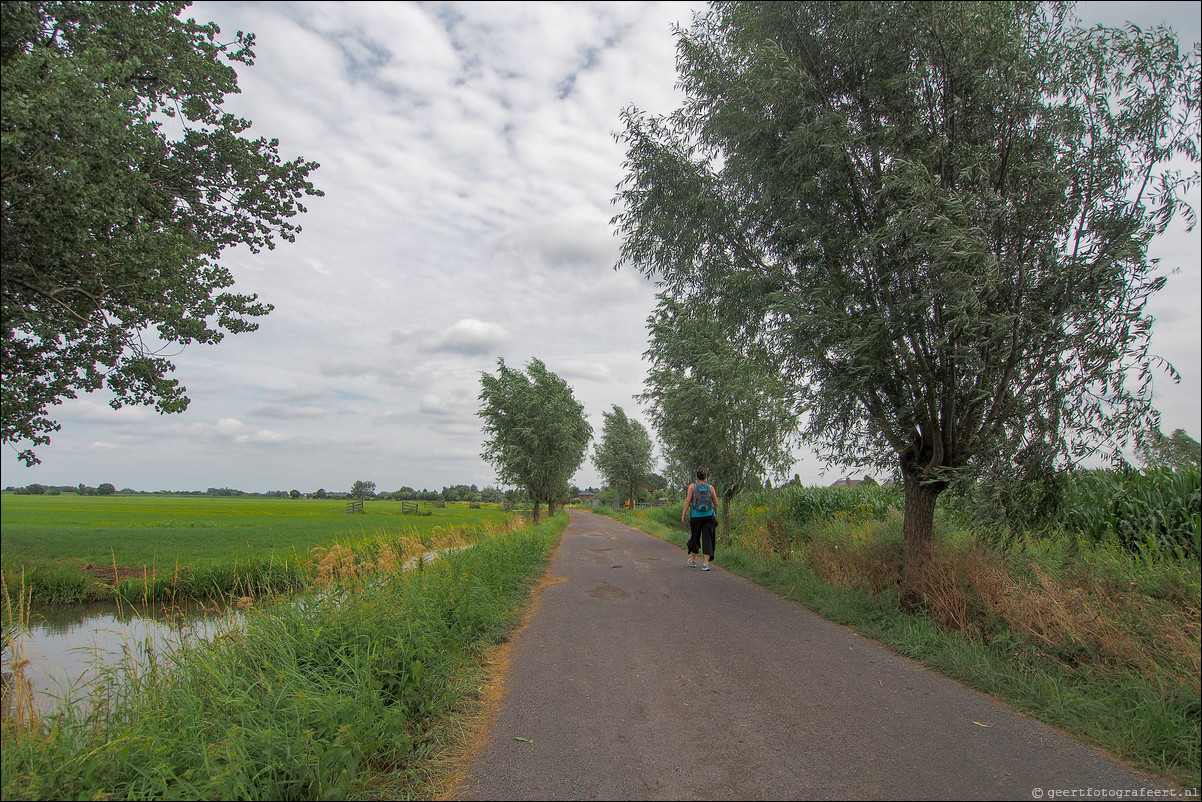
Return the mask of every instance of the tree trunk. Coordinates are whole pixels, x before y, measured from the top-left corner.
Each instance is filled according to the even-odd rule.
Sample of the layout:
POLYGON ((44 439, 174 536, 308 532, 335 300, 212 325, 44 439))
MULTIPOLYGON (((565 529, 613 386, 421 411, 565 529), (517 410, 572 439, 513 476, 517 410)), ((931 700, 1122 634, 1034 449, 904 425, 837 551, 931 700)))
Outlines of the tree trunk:
POLYGON ((536 498, 533 502, 533 522, 537 524, 540 520, 540 503, 536 498))
POLYGON ((904 608, 914 609, 924 601, 923 586, 923 577, 930 561, 933 539, 933 518, 937 497, 945 487, 943 483, 921 484, 916 473, 903 466, 904 480, 903 555, 901 602, 904 608))
POLYGON ((557 508, 556 501, 550 498, 547 503, 548 517, 554 517, 557 508))
POLYGON ((722 514, 720 522, 722 535, 724 542, 729 543, 731 530, 730 517, 729 513, 731 498, 725 495, 722 499, 722 514))

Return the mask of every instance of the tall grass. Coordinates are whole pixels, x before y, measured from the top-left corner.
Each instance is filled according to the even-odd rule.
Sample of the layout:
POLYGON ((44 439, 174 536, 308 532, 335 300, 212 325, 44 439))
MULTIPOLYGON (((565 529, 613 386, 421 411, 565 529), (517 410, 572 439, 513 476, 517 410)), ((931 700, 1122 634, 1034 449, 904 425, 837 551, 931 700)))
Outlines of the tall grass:
POLYGON ((1177 556, 1197 558, 1202 554, 1202 472, 1196 467, 1174 470, 1165 469, 1142 472, 1089 471, 1075 474, 1067 486, 1058 524, 1061 531, 1078 534, 1096 543, 1114 541, 1131 552, 1166 551, 1177 556))
POLYGON ((1158 558, 1161 554, 1176 559, 1198 559, 1202 552, 1202 471, 1195 467, 1141 471, 1081 470, 1029 482, 1010 480, 983 483, 940 495, 940 507, 949 519, 999 543, 1029 533, 1056 533, 1098 544, 1116 545, 1134 554, 1158 558))
POLYGON ((49 720, 7 718, 3 723, 2 786, 5 799, 81 798, 334 799, 382 793, 410 797, 427 779, 438 721, 475 689, 484 652, 507 637, 568 518, 564 513, 542 524, 512 532, 495 530, 468 549, 447 548, 439 559, 405 568, 405 548, 393 536, 350 547, 337 544, 315 557, 311 591, 246 612, 243 624, 230 627, 209 642, 181 646, 154 657, 148 669, 131 664, 112 669, 92 692, 87 714, 72 708, 49 720))

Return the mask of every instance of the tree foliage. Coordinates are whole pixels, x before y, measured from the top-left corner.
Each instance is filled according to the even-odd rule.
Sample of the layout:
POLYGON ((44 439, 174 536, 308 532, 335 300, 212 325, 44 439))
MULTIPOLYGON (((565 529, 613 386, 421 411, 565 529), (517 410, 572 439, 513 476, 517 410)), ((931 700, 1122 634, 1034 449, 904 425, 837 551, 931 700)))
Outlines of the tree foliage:
POLYGON ((479 416, 483 421, 483 431, 486 436, 482 458, 494 466, 501 483, 523 488, 533 503, 535 521, 539 519, 540 503, 546 503, 553 515, 557 504, 567 500, 570 479, 583 463, 593 433, 581 404, 576 401, 569 385, 537 359, 530 359, 524 372, 510 368, 499 358, 497 376, 482 372, 479 416))
POLYGON ((1164 435, 1158 427, 1153 427, 1145 433, 1136 446, 1136 453, 1142 465, 1148 469, 1166 468, 1176 470, 1176 469, 1202 466, 1202 445, 1182 429, 1173 430, 1171 437, 1164 435))
POLYGON ((661 292, 655 312, 648 320, 651 343, 645 355, 651 364, 641 399, 649 404, 651 420, 665 446, 669 476, 680 486, 687 487, 697 468, 704 465, 723 502, 722 526, 729 527, 729 502, 748 487, 758 487, 766 476, 783 474, 792 463, 791 447, 797 432, 797 420, 793 408, 793 389, 781 376, 769 354, 755 341, 737 342, 726 334, 714 310, 700 296, 681 301, 661 292))
POLYGON ((219 342, 226 333, 253 331, 271 307, 253 295, 233 292, 234 277, 219 261, 224 250, 242 244, 254 254, 280 240, 292 241, 301 228, 289 220, 304 211, 303 196, 323 194, 306 179, 316 163, 281 160, 277 140, 243 136, 252 123, 223 111, 224 96, 238 92, 235 64, 252 65, 254 36, 238 32, 232 42, 220 42, 218 26, 181 19, 184 2, 9 2, 1 3, 2 145, 3 442, 29 444, 19 455, 28 464, 39 462, 33 450, 59 428, 50 407, 105 386, 112 392, 111 405, 152 404, 160 413, 183 412, 189 401, 165 352, 170 346, 219 342))
POLYGON ((593 458, 594 464, 608 486, 623 489, 632 504, 636 502, 639 490, 649 488, 655 464, 653 452, 654 446, 647 429, 638 421, 629 417, 621 407, 614 405, 611 412, 603 413, 604 422, 600 441, 596 446, 593 458))
POLYGON ((353 484, 350 491, 350 495, 354 498, 362 500, 374 498, 376 493, 376 485, 373 481, 356 480, 353 484))
POLYGON ((1150 405, 1147 298, 1164 284, 1147 257, 1147 244, 1183 209, 1182 190, 1197 179, 1199 53, 1181 54, 1170 30, 1079 28, 1066 4, 966 2, 718 3, 679 34, 678 69, 686 100, 667 118, 626 112, 627 177, 619 189, 622 261, 656 277, 679 299, 705 292, 733 340, 760 342, 796 384, 807 437, 831 463, 898 467, 906 485, 906 587, 911 590, 928 553, 934 500, 950 480, 1046 442, 1063 465, 1134 434, 1155 414, 1150 405))

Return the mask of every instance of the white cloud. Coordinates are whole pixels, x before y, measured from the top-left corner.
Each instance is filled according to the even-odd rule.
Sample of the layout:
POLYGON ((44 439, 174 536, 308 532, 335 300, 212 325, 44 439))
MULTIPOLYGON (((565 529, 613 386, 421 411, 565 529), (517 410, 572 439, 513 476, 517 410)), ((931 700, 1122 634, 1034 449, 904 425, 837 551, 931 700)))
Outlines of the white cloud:
POLYGON ((594 207, 577 205, 519 224, 495 239, 494 251, 512 263, 534 262, 553 271, 563 270, 579 274, 596 273, 616 263, 618 250, 617 243, 610 230, 609 217, 594 207))
MULTIPOLYGON (((687 23, 700 3, 556 3, 198 2, 187 14, 257 35, 256 64, 239 70, 242 93, 227 99, 228 110, 254 121, 250 135, 279 138, 281 154, 320 162, 312 178, 327 196, 309 199, 298 240, 254 256, 240 249, 224 257, 239 286, 276 306, 256 333, 229 337, 217 347, 188 347, 175 362, 193 401, 184 415, 162 416, 143 406, 113 411, 99 394, 57 407, 63 426, 34 469, 19 465, 11 448, 2 456, 5 485, 103 483, 140 489, 346 489, 359 478, 386 488, 495 483, 493 471, 479 456, 482 438, 477 413, 480 371, 494 372, 498 357, 517 368, 537 356, 569 383, 596 428, 613 404, 640 418, 647 317, 654 305, 654 287, 631 269, 613 270, 619 244, 608 223, 625 153, 612 137, 627 106, 665 114, 678 104, 672 22, 687 23)), ((1177 232, 1156 245, 1165 264, 1183 267, 1152 307, 1158 319, 1153 343, 1186 377, 1180 386, 1157 379, 1167 431, 1178 426, 1202 437, 1199 403, 1199 236, 1177 232)), ((1196 32, 1198 4, 1121 4, 1120 13, 1188 13, 1196 32)), ((820 464, 803 454, 797 467, 805 481, 819 481, 820 464)), ((587 461, 576 481, 596 485, 596 473, 587 461)))
POLYGON ((512 339, 508 331, 502 326, 473 319, 463 319, 454 324, 446 330, 429 345, 430 350, 436 353, 443 352, 451 352, 476 355, 494 353, 505 348, 512 339))
POLYGON ((299 406, 282 403, 262 403, 251 409, 248 414, 254 416, 280 419, 289 418, 319 418, 326 415, 326 410, 319 406, 299 406))

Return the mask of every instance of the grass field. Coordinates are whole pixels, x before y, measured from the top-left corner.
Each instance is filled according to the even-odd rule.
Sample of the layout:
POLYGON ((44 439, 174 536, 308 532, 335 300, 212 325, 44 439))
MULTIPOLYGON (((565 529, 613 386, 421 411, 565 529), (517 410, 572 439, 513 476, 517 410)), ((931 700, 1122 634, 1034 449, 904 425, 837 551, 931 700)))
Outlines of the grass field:
POLYGON ((512 515, 497 506, 472 509, 466 505, 438 508, 421 503, 418 514, 404 514, 398 501, 367 501, 363 513, 348 514, 346 501, 265 498, 149 495, 81 496, 72 494, 33 496, 4 493, 0 516, 3 533, 0 548, 5 583, 10 589, 22 583, 40 601, 65 602, 97 598, 99 590, 86 580, 97 577, 127 578, 175 572, 178 568, 201 573, 218 569, 231 579, 216 581, 218 591, 231 590, 232 577, 268 573, 287 586, 292 580, 280 579, 280 569, 307 561, 314 550, 371 538, 405 539, 426 544, 451 532, 466 534, 503 523, 512 515))

